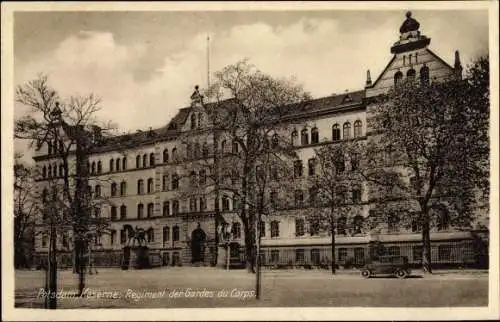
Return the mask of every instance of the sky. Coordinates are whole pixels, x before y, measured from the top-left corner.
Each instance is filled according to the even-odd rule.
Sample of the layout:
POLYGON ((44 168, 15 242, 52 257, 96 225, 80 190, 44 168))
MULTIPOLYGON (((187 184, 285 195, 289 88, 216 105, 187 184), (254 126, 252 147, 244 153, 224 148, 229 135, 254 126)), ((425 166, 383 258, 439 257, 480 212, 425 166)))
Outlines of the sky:
MULTIPOLYGON (((207 83, 207 35, 210 35, 210 70, 214 72, 245 57, 262 71, 276 77, 293 77, 315 98, 351 90, 363 89, 366 78, 366 70, 370 68, 372 79, 376 79, 391 58, 390 48, 399 36, 399 28, 405 17, 405 10, 381 11, 322 10, 318 11, 194 11, 64 12, 15 12, 14 17, 14 83, 18 85, 35 78, 40 72, 48 75, 50 84, 64 97, 94 93, 103 99, 98 115, 99 119, 116 123, 120 132, 160 127, 168 123, 180 108, 188 106, 193 87, 198 84, 203 89, 207 83)), ((449 63, 453 64, 455 50, 459 50, 464 66, 477 56, 488 52, 488 14, 486 10, 412 10, 413 17, 420 22, 420 32, 432 39, 429 48, 449 63)), ((26 109, 16 104, 14 112, 15 118, 26 113, 26 109)))

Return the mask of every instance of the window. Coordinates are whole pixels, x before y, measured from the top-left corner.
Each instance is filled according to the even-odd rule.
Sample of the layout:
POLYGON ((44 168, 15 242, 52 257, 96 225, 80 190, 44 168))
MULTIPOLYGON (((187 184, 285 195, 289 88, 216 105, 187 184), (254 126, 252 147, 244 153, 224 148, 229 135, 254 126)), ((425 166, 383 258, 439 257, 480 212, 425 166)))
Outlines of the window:
POLYGON ((114 170, 114 159, 111 159, 109 162, 109 172, 113 172, 114 170))
POLYGON ((349 122, 345 122, 343 126, 343 139, 350 139, 351 137, 351 124, 349 122))
POLYGON ((95 188, 95 197, 100 197, 101 195, 101 187, 100 185, 96 185, 95 188))
POLYGON ((48 177, 50 178, 52 175, 52 167, 50 164, 48 167, 48 177))
POLYGON ((304 249, 296 249, 295 252, 295 260, 297 264, 304 264, 304 249))
POLYGON ((179 188, 179 179, 177 174, 173 174, 172 177, 172 190, 178 190, 179 188))
POLYGON ((259 226, 260 233, 260 237, 265 237, 266 233, 266 226, 264 221, 260 221, 260 228, 259 226))
POLYGON ((202 151, 202 156, 203 158, 207 158, 209 154, 209 150, 208 145, 206 142, 203 144, 202 151))
POLYGON ((116 171, 120 171, 121 163, 121 161, 118 157, 116 160, 116 171))
POLYGON ((291 143, 292 145, 296 145, 296 141, 298 136, 297 130, 295 129, 294 129, 291 134, 291 143))
POLYGON ((303 173, 303 167, 302 160, 297 160, 295 161, 294 162, 294 176, 295 178, 299 178, 302 177, 303 173))
POLYGON ((180 230, 178 226, 174 226, 172 231, 173 233, 172 232, 173 237, 173 241, 179 241, 180 237, 180 230))
POLYGON ((47 170, 46 166, 43 166, 42 171, 42 178, 46 178, 47 174, 47 170))
POLYGON ((142 167, 145 168, 147 167, 148 155, 146 154, 144 154, 142 158, 142 167))
POLYGON ((178 149, 174 148, 172 150, 172 161, 175 162, 177 161, 177 150, 178 149))
POLYGON ((147 241, 151 243, 154 242, 154 230, 153 228, 149 228, 146 233, 147 239, 147 241))
POLYGON ((356 120, 354 124, 354 138, 357 138, 362 136, 362 122, 360 120, 356 120))
POLYGON ((345 235, 346 233, 346 224, 347 222, 346 217, 342 216, 337 221, 337 234, 341 235, 345 235))
POLYGON ((147 217, 150 218, 154 216, 154 204, 152 203, 148 203, 147 208, 147 217))
POLYGON ((200 143, 196 142, 195 144, 194 151, 194 157, 195 159, 199 159, 200 158, 202 154, 201 149, 201 147, 200 143))
POLYGON ((312 218, 310 222, 309 232, 311 236, 315 236, 319 234, 320 228, 320 222, 318 218, 312 218))
POLYGON ((232 238, 235 239, 240 239, 241 237, 241 224, 238 222, 233 222, 231 226, 231 230, 232 238))
POLYGON ((162 180, 162 191, 167 191, 168 189, 168 175, 163 175, 162 180))
POLYGON ((318 192, 318 188, 316 187, 313 187, 309 188, 309 204, 312 206, 316 205, 318 200, 317 201, 318 192))
POLYGON ((408 58, 408 62, 411 66, 412 62, 412 54, 409 54, 408 58))
POLYGON ((126 170, 127 168, 127 158, 125 157, 123 157, 122 162, 122 170, 126 170))
POLYGON ((170 237, 170 228, 168 226, 164 226, 163 229, 163 241, 164 243, 168 241, 169 241, 170 237))
POLYGON ((398 232, 399 217, 395 214, 391 213, 388 216, 388 231, 391 232, 398 232))
POLYGON ((198 113, 198 126, 200 129, 203 123, 203 113, 198 113))
POLYGON ((411 231, 415 233, 421 231, 421 226, 418 220, 412 220, 411 225, 411 231))
POLYGON ((163 163, 167 163, 169 160, 169 156, 168 149, 164 149, 163 152, 163 163))
POLYGON ((280 255, 280 251, 278 250, 271 250, 271 263, 278 263, 279 261, 280 256, 278 255, 280 255))
POLYGON ((450 217, 449 213, 446 210, 442 210, 442 211, 439 216, 437 228, 438 228, 438 231, 448 230, 450 227, 450 217))
POLYGON ((402 81, 403 75, 401 71, 399 71, 395 73, 394 78, 394 84, 397 88, 397 86, 401 85, 402 81))
POLYGON ((423 247, 421 246, 413 246, 412 250, 413 256, 413 260, 416 261, 421 261, 423 257, 423 247))
POLYGON ((149 193, 153 193, 154 191, 154 183, 152 178, 149 178, 147 182, 147 192, 149 193))
POLYGON ((351 167, 351 171, 355 171, 359 169, 359 158, 360 158, 359 154, 355 153, 351 155, 351 161, 350 159, 351 167))
POLYGON ((199 171, 199 184, 202 186, 206 184, 206 169, 205 171, 204 169, 199 171))
POLYGON ((425 62, 423 66, 420 70, 420 81, 422 85, 424 85, 429 84, 429 69, 426 65, 425 62))
POLYGON ((178 200, 174 200, 172 203, 172 214, 175 215, 179 213, 179 202, 178 200))
POLYGON ((271 227, 271 237, 279 237, 280 233, 279 226, 279 222, 275 220, 276 221, 271 221, 270 225, 271 227))
POLYGON ((111 185, 111 196, 114 197, 117 195, 117 185, 114 181, 111 185))
POLYGON ((332 127, 332 141, 339 141, 341 139, 340 136, 340 128, 339 124, 334 124, 332 127))
POLYGON ((303 191, 301 190, 295 190, 294 197, 295 202, 295 206, 298 207, 303 205, 304 198, 303 191))
POLYGON ((144 216, 144 206, 141 202, 141 204, 138 204, 137 209, 137 217, 138 219, 142 219, 144 216))
POLYGON ((42 247, 47 247, 48 237, 46 232, 45 231, 42 235, 42 247))
POLYGON ((196 116, 193 112, 190 117, 191 125, 190 125, 192 130, 196 128, 196 116))
POLYGON ((102 173, 102 162, 100 161, 98 161, 97 166, 97 173, 100 174, 102 173))
POLYGON ((305 127, 303 130, 302 128, 301 135, 301 145, 308 145, 309 143, 309 138, 308 131, 305 127))
POLYGON ((316 158, 312 158, 308 160, 308 175, 310 176, 314 176, 316 173, 316 165, 317 161, 316 158))
POLYGON ((204 197, 200 197, 199 200, 199 205, 200 211, 202 211, 206 210, 206 198, 204 197))
POLYGON ((319 265, 321 261, 320 256, 320 250, 316 248, 312 249, 311 248, 310 253, 311 261, 313 265, 319 265))
POLYGON ((126 181, 125 183, 124 181, 120 183, 120 194, 121 196, 125 196, 127 192, 126 193, 127 188, 126 181))
POLYGON ((352 230, 353 229, 353 234, 358 234, 362 233, 363 229, 364 218, 360 215, 358 215, 353 218, 352 230))
POLYGON ((313 127, 315 128, 312 128, 311 133, 311 143, 314 144, 319 143, 319 133, 317 127, 313 127))
POLYGON ((279 144, 279 138, 277 134, 274 134, 272 138, 272 148, 274 149, 278 148, 279 144))
POLYGON ((406 64, 406 56, 403 56, 403 66, 407 65, 406 64))
POLYGON ((222 140, 221 145, 221 153, 223 153, 223 155, 226 151, 226 140, 222 140))
POLYGON ((53 170, 52 168, 53 172, 53 177, 57 177, 57 166, 55 163, 53 166, 53 170))
POLYGON ((63 177, 64 175, 64 168, 62 164, 60 165, 59 166, 59 177, 63 177))
POLYGON ((195 198, 190 198, 189 201, 189 208, 190 212, 195 212, 197 209, 197 199, 195 198))
POLYGON ((125 205, 122 205, 120 208, 120 219, 126 219, 127 215, 127 209, 125 205))
POLYGON ((361 187, 356 185, 352 189, 352 199, 353 203, 360 203, 361 201, 361 187))
POLYGON ((96 172, 96 163, 94 162, 92 162, 91 167, 91 174, 95 174, 96 172))
POLYGON ((136 156, 136 168, 140 168, 141 162, 140 163, 141 159, 141 158, 138 154, 138 156, 136 156))
POLYGON ((127 241, 127 237, 126 230, 122 229, 120 232, 120 242, 121 244, 125 244, 127 241))
POLYGON ((392 247, 388 247, 387 254, 388 252, 388 255, 396 256, 400 256, 400 247, 396 246, 390 246, 392 247))
POLYGON ((411 69, 407 71, 407 81, 411 83, 413 83, 415 81, 416 71, 413 69, 411 69))
POLYGON ((339 248, 338 251, 338 260, 341 262, 345 261, 347 257, 347 248, 339 248))
POLYGON ((141 195, 142 194, 144 193, 144 183, 142 179, 140 179, 139 181, 138 179, 137 186, 137 194, 141 195))
POLYGON ((116 206, 111 206, 110 214, 111 218, 111 220, 116 220, 117 218, 117 210, 116 206))
POLYGON ((336 174, 339 175, 345 171, 345 160, 343 156, 341 154, 336 161, 335 159, 334 165, 335 167, 336 174))
POLYGON ((96 218, 100 218, 101 216, 101 208, 99 207, 95 207, 94 210, 94 217, 96 218))
POLYGON ((239 144, 234 140, 233 139, 232 146, 232 153, 234 154, 238 154, 239 152, 239 144))
POLYGON ((229 209, 229 200, 228 196, 224 195, 222 198, 222 210, 224 211, 228 211, 229 209))
POLYGON ((304 219, 295 219, 295 232, 296 236, 304 236, 305 232, 305 223, 304 219))
POLYGON ((110 244, 113 245, 115 244, 116 236, 116 230, 111 230, 110 235, 110 244))
POLYGON ((162 210, 163 216, 169 216, 170 214, 170 202, 168 201, 164 201, 163 204, 163 208, 162 210))

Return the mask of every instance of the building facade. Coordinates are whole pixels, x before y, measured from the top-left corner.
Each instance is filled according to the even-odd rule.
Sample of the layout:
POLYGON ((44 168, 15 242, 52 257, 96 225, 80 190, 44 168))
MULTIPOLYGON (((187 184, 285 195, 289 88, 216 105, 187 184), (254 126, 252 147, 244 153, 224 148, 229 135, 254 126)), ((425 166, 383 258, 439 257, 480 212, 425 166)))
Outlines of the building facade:
MULTIPOLYGON (((217 226, 215 218, 216 201, 213 195, 186 196, 181 193, 186 178, 180 174, 186 169, 185 154, 190 152, 183 143, 187 135, 193 143, 192 149, 204 155, 213 151, 213 141, 210 134, 210 126, 205 110, 206 106, 196 97, 192 97, 192 104, 179 110, 170 123, 163 127, 112 138, 94 147, 89 159, 90 187, 94 200, 98 200, 93 215, 108 219, 108 231, 94 238, 92 249, 95 264, 105 266, 120 266, 123 259, 123 247, 129 243, 129 231, 138 227, 144 230, 151 263, 155 265, 189 265, 199 261, 206 265, 215 264, 217 226)), ((360 90, 311 100, 283 122, 289 122, 292 129, 291 138, 304 168, 300 175, 305 179, 310 175, 309 160, 314 158, 316 147, 354 138, 370 140, 369 118, 374 104, 371 99, 385 93, 398 83, 410 78, 420 82, 433 82, 461 76, 462 72, 458 52, 455 53, 455 65, 451 66, 429 49, 431 39, 420 34, 418 22, 408 15, 400 30, 400 38, 390 49, 393 56, 381 74, 373 82, 368 70, 365 87, 360 90)), ((328 266, 331 254, 331 238, 328 233, 312 230, 304 211, 308 204, 299 203, 265 219, 262 228, 263 266, 328 266)), ((358 189, 348 191, 350 200, 356 204, 354 208, 356 221, 337 231, 335 256, 340 266, 361 264, 367 256, 369 243, 375 240, 383 243, 391 254, 407 255, 410 262, 416 265, 421 262, 421 233, 415 230, 393 227, 389 223, 375 234, 361 227, 370 210, 369 189, 364 183, 358 189)), ((475 254, 478 241, 476 231, 457 231, 445 224, 431 232, 433 264, 463 265, 477 261, 475 254)), ((62 175, 54 144, 45 144, 36 152, 35 159, 41 176, 38 182, 42 190, 50 181, 59 180, 62 175)), ((218 201, 224 219, 231 224, 232 241, 243 246, 244 234, 230 196, 222 195, 218 201)), ((59 237, 58 246, 61 265, 71 265, 71 230, 59 237)), ((36 239, 36 253, 40 262, 48 250, 48 235, 41 232, 36 239)), ((243 256, 242 247, 232 249, 233 257, 243 256)), ((308 192, 305 188, 296 198, 306 201, 308 192)), ((483 220, 482 227, 487 227, 487 213, 477 218, 483 220)), ((41 219, 38 228, 44 230, 44 224, 41 219)))

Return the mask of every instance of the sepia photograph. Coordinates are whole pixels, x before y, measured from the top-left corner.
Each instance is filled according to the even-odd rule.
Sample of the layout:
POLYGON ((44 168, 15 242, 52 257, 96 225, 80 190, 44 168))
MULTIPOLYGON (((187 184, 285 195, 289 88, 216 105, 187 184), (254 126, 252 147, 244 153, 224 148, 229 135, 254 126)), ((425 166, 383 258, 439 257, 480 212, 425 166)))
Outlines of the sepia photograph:
POLYGON ((114 310, 106 319, 182 319, 146 309, 182 310, 184 319, 290 319, 292 310, 308 308, 316 319, 351 319, 375 309, 367 318, 442 319, 433 310, 471 309, 446 318, 469 317, 498 318, 498 32, 498 6, 489 1, 419 4, 415 2, 373 3, 287 3, 170 3, 59 3, 2 4, 2 70, 2 117, 2 282, 10 319, 45 318, 57 313, 58 319, 76 320, 106 314, 112 309, 141 309, 133 316, 122 310, 114 310), (216 309, 242 309, 217 316, 216 309), (327 309, 347 310, 340 316, 327 309))

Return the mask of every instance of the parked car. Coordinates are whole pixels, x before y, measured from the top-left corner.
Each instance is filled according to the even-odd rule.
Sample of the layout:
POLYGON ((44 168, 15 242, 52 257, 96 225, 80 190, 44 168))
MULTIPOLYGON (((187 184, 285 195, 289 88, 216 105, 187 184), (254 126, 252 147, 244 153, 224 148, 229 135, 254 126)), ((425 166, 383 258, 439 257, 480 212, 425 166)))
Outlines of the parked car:
POLYGON ((361 271, 361 275, 366 278, 377 275, 391 275, 395 276, 399 278, 405 278, 410 275, 411 271, 409 267, 408 258, 405 256, 380 256, 377 260, 373 260, 368 263, 362 267, 361 271))

